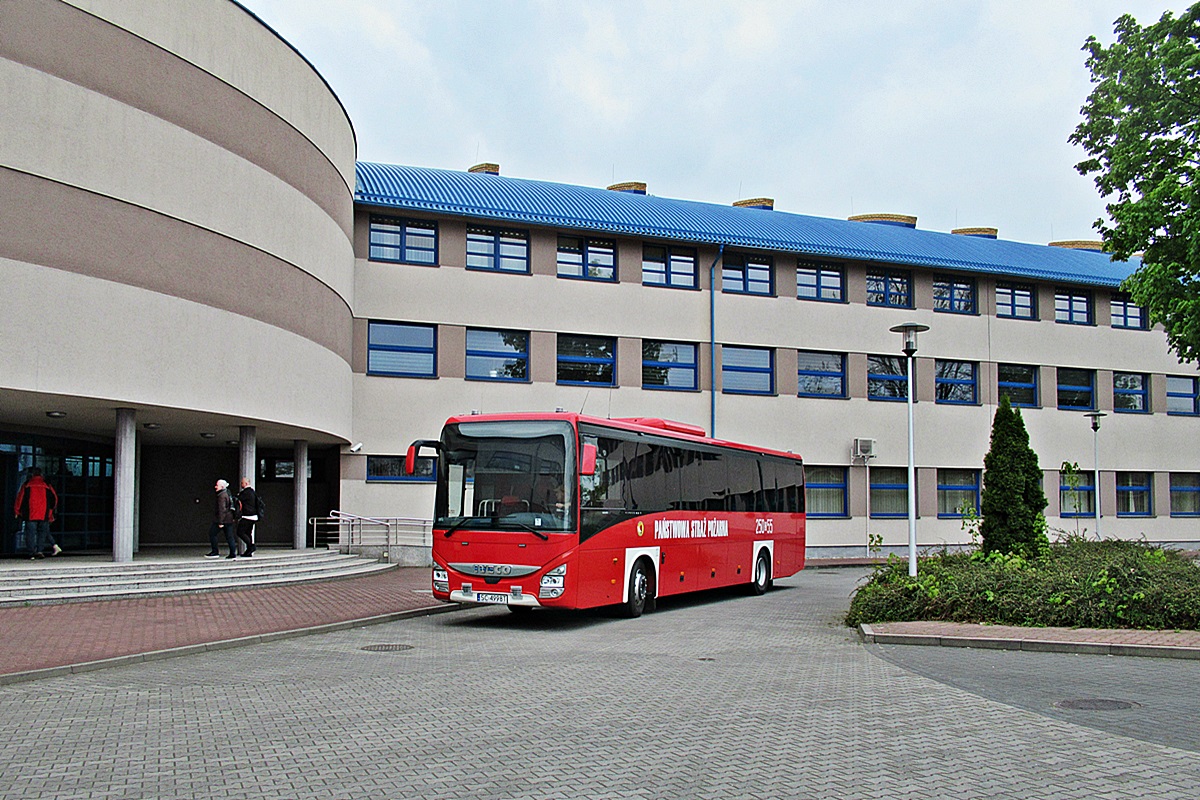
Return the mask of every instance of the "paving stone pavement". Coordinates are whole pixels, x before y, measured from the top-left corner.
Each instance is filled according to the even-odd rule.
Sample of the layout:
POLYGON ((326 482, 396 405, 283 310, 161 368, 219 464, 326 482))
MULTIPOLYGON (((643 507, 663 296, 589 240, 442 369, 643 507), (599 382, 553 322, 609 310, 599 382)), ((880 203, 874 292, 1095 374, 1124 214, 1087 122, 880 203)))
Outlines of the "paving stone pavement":
POLYGON ((1200 784, 1200 753, 1113 734, 1001 703, 911 672, 875 655, 840 620, 861 570, 806 570, 761 598, 723 592, 661 603, 659 612, 629 621, 604 613, 511 615, 503 609, 476 609, 0 687, 0 798, 471 798, 1043 798, 1195 798, 1200 784), (361 648, 378 643, 412 648, 372 653, 361 648))

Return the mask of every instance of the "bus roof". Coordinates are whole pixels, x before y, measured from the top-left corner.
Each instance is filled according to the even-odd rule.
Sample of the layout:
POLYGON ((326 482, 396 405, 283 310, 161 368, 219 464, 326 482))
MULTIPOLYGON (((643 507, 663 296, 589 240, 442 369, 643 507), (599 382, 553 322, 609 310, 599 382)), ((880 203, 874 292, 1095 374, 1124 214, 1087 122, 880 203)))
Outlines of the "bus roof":
POLYGON ((667 419, 647 417, 615 418, 603 418, 568 412, 509 412, 505 413, 456 415, 446 420, 446 425, 471 422, 530 420, 560 420, 568 423, 577 429, 580 423, 620 430, 651 434, 678 440, 795 460, 802 460, 799 454, 707 437, 706 432, 702 427, 667 419))

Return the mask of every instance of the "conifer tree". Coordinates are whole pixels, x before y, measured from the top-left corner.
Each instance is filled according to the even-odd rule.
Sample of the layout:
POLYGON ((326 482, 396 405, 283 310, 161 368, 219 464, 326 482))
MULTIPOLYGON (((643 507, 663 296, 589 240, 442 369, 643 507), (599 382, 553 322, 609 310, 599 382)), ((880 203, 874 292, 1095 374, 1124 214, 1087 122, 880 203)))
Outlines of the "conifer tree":
POLYGON ((989 451, 985 457, 981 507, 982 521, 980 530, 983 552, 1015 553, 1028 557, 1035 557, 1047 543, 1044 513, 1047 502, 1042 486, 1042 475, 1036 454, 1029 445, 1029 437, 1019 410, 1012 409, 1008 397, 1003 396, 994 418, 989 451))

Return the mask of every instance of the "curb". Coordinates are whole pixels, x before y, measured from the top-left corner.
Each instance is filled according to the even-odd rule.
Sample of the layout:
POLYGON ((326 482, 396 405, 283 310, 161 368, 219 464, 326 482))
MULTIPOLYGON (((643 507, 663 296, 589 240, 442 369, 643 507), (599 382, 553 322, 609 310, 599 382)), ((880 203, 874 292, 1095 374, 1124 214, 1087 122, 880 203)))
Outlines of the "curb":
POLYGON ((972 648, 1097 655, 1166 658, 1200 660, 1200 648, 1114 643, 1052 641, 1033 638, 1027 639, 1013 638, 877 633, 866 623, 859 625, 859 637, 866 644, 881 644, 972 648))
POLYGON ((466 606, 455 605, 432 606, 303 628, 272 632, 225 640, 201 643, 92 661, 0 675, 0 686, 83 673, 104 669, 201 653, 229 649, 306 636, 330 633, 360 627, 456 611, 466 606))

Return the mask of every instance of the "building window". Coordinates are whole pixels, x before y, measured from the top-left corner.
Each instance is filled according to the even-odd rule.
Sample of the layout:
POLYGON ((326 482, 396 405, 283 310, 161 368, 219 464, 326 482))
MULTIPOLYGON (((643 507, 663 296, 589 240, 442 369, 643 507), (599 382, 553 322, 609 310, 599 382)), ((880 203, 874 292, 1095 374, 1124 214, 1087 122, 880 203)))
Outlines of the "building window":
POLYGON ((1055 321, 1059 323, 1085 325, 1093 325, 1092 296, 1090 292, 1060 288, 1055 291, 1055 321))
POLYGON ((369 322, 368 330, 367 374, 374 375, 427 378, 436 376, 436 326, 378 322, 369 322))
POLYGON ((678 390, 689 391, 698 389, 698 348, 696 344, 643 340, 642 387, 648 389, 678 390))
POLYGON ((874 518, 897 518, 908 517, 908 491, 907 468, 887 467, 877 467, 870 470, 870 515, 874 518))
POLYGON ((377 216, 372 216, 370 220, 369 237, 369 260, 403 263, 432 264, 437 263, 437 227, 435 222, 411 220, 377 216))
POLYGON ((643 284, 693 289, 698 288, 698 272, 696 250, 688 248, 645 245, 643 251, 643 284))
POLYGON ((413 475, 405 475, 405 456, 367 456, 367 482, 434 482, 436 478, 436 469, 437 461, 435 456, 418 456, 415 465, 415 471, 413 475))
POLYGON ((979 474, 978 470, 962 469, 944 469, 938 468, 937 473, 938 484, 937 488, 938 516, 946 518, 960 518, 964 516, 963 509, 970 508, 977 515, 980 509, 980 495, 979 474))
POLYGON ((1032 285, 1000 282, 996 286, 996 313, 998 317, 1025 319, 1036 319, 1036 294, 1032 285))
POLYGON ((1200 473, 1170 473, 1170 498, 1171 516, 1190 517, 1200 516, 1200 473))
POLYGON ((1059 409, 1068 410, 1091 410, 1095 409, 1094 396, 1095 374, 1093 370, 1066 368, 1057 368, 1057 405, 1059 409))
POLYGON ((830 302, 844 302, 844 271, 842 267, 822 263, 799 260, 797 270, 797 298, 802 299, 830 302))
POLYGON ((726 345, 722 347, 722 392, 734 394, 774 394, 774 353, 773 349, 736 347, 726 345))
POLYGON ((911 274, 905 271, 891 270, 880 270, 867 272, 866 282, 867 300, 868 305, 912 308, 911 279, 911 274))
POLYGON ((773 278, 773 261, 770 257, 735 253, 727 254, 723 256, 722 281, 722 292, 774 296, 773 278))
POLYGON ((935 360, 935 395, 937 403, 954 404, 978 404, 977 380, 977 365, 973 362, 942 360, 935 360))
POLYGON ((838 353, 801 351, 798 354, 798 395, 814 397, 846 397, 845 355, 838 353))
POLYGON ((1065 472, 1060 472, 1060 517, 1095 517, 1094 471, 1079 471, 1070 476, 1065 472))
POLYGON ((868 355, 868 398, 875 400, 907 400, 907 359, 901 357, 868 355))
POLYGON ((935 311, 948 313, 969 314, 976 314, 976 286, 974 280, 942 276, 934 279, 933 286, 933 307, 935 311))
POLYGON ((1148 327, 1146 314, 1142 308, 1131 300, 1128 294, 1122 293, 1113 293, 1111 300, 1111 323, 1113 328, 1120 328, 1144 330, 1148 327))
POLYGON ((559 334, 557 340, 557 384, 615 386, 615 379, 616 344, 613 338, 559 334))
POLYGON ((564 236, 559 235, 558 239, 557 252, 557 273, 558 277, 612 282, 616 280, 616 245, 614 241, 564 236))
POLYGON ((466 265, 468 269, 490 271, 517 273, 529 273, 529 238, 527 232, 476 227, 468 227, 467 232, 467 252, 466 265))
POLYGON ((1015 407, 1038 407, 1039 403, 1038 376, 1039 370, 1037 366, 1009 364, 998 364, 998 393, 1002 396, 1008 396, 1011 405, 1015 407))
POLYGON ((1167 413, 1171 415, 1200 415, 1200 395, 1197 388, 1198 381, 1194 377, 1166 376, 1167 400, 1167 413))
POLYGON ((519 331, 477 329, 468 329, 466 336, 466 378, 476 380, 513 381, 529 381, 528 367, 529 333, 519 331))
POLYGON ((847 469, 843 467, 817 467, 805 465, 804 469, 806 513, 809 518, 825 518, 848 517, 847 469))
POLYGON ((1149 413, 1149 375, 1143 374, 1118 372, 1113 375, 1114 387, 1114 411, 1120 413, 1149 413))
POLYGON ((1148 472, 1117 472, 1116 477, 1117 509, 1117 516, 1128 516, 1147 517, 1152 515, 1152 475, 1148 472))

